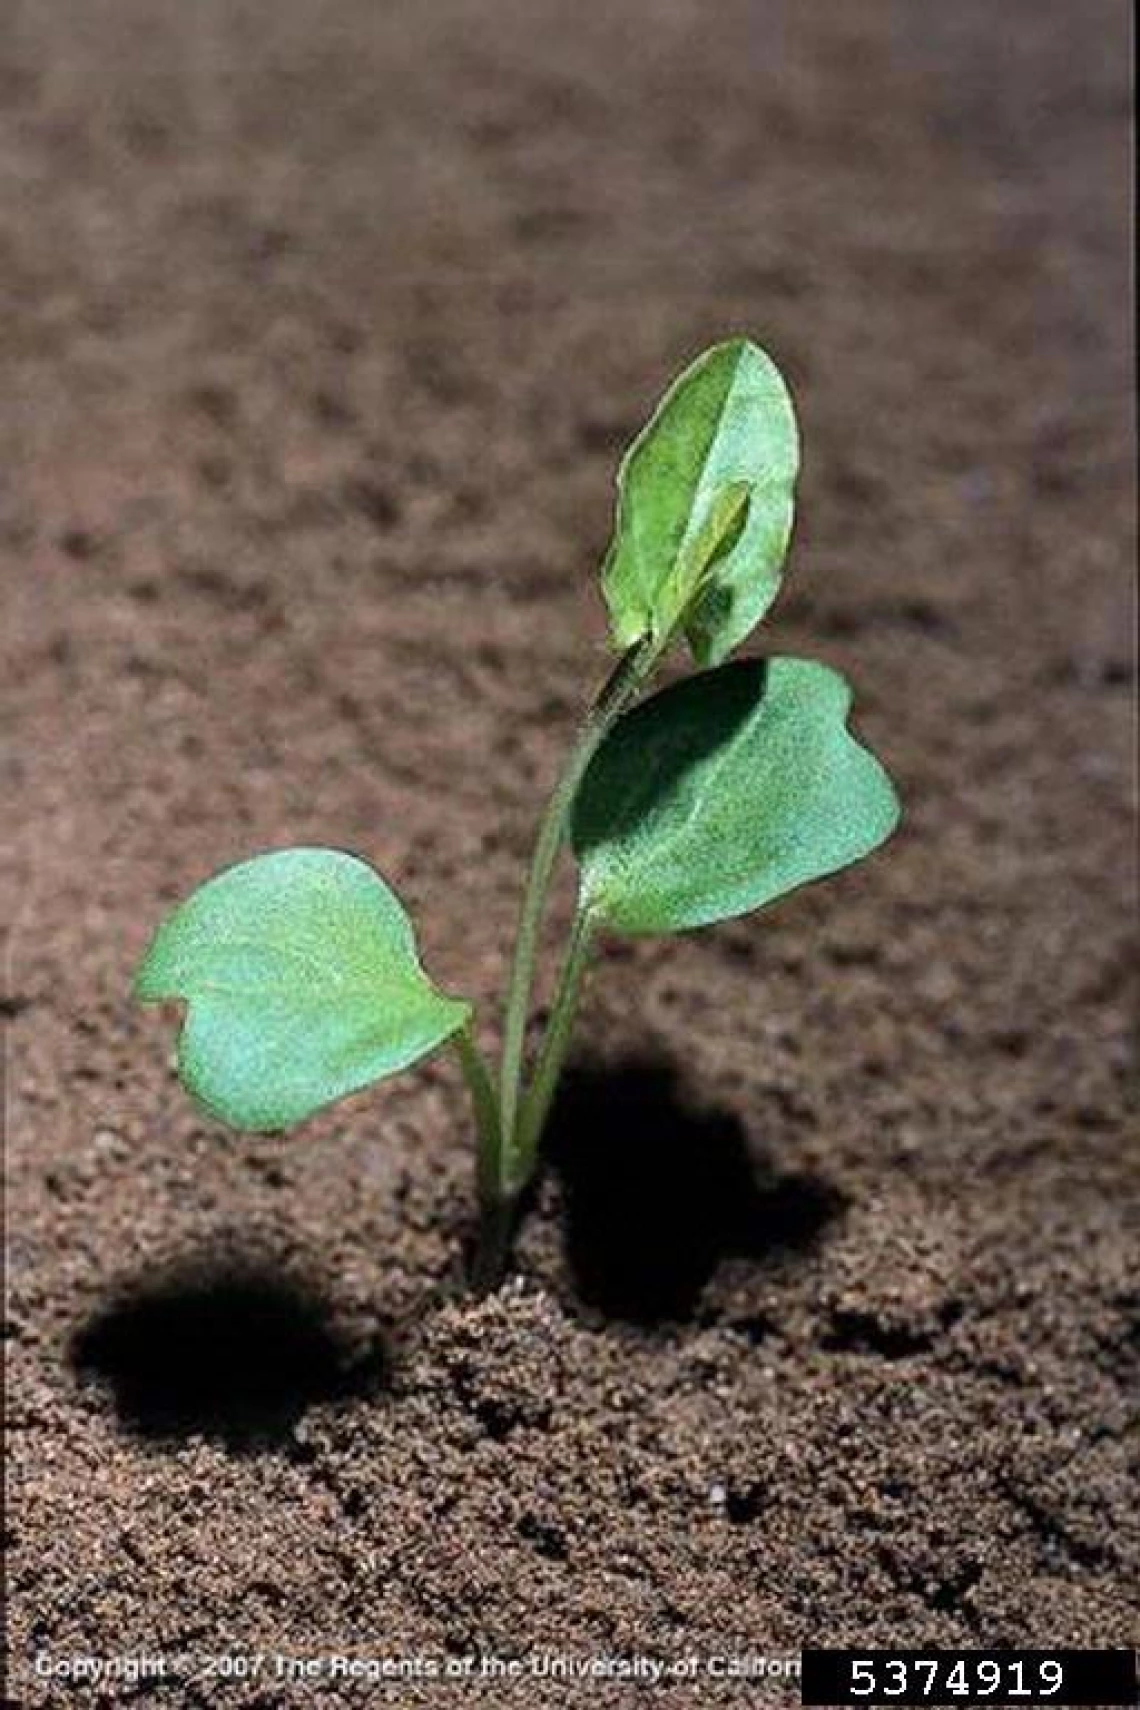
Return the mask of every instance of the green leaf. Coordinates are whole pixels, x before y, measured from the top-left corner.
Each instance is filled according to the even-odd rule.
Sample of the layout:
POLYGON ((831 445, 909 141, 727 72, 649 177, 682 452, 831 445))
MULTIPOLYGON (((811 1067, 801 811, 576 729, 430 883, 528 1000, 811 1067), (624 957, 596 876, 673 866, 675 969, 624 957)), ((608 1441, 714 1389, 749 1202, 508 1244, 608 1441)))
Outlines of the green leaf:
POLYGON ((367 864, 343 851, 298 847, 271 853, 228 868, 197 890, 158 930, 137 977, 135 995, 146 1002, 183 998, 189 1007, 180 1043, 179 1066, 185 1085, 209 1110, 236 1128, 269 1132, 290 1126, 332 1101, 402 1069, 438 1046, 466 1023, 471 1006, 439 993, 420 968, 411 922, 395 895, 367 864))
POLYGON ((710 348, 679 376, 621 462, 616 528, 601 574, 614 645, 623 650, 647 636, 662 647, 678 627, 683 629, 699 665, 717 664, 750 633, 777 594, 792 525, 794 484, 798 468, 798 435, 790 396, 778 369, 764 351, 746 339, 737 339, 710 348))
POLYGON ((900 819, 897 798, 883 766, 846 729, 851 693, 841 675, 816 662, 779 658, 733 663, 666 688, 618 720, 589 766, 574 805, 570 837, 581 864, 581 905, 601 924, 628 934, 671 932, 741 915, 863 857, 888 837, 900 819))

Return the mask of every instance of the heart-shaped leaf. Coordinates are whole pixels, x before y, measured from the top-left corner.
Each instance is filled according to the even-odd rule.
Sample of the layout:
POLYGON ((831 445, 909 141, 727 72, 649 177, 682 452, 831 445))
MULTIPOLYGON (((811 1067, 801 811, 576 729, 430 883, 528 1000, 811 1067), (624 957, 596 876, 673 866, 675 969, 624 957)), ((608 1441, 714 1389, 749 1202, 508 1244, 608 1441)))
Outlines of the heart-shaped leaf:
POLYGON ((181 1076, 189 1089, 208 1109, 236 1128, 270 1132, 290 1126, 332 1101, 402 1069, 438 1046, 466 1024, 471 1006, 437 991, 419 965, 412 924, 394 893, 366 863, 344 852, 300 847, 271 853, 228 868, 201 887, 160 926, 136 979, 136 995, 145 1002, 182 998, 189 1006, 178 1052, 181 1076))
POLYGON ((674 684, 620 718, 591 762, 574 803, 571 840, 581 863, 581 904, 597 922, 629 935, 678 931, 746 913, 866 855, 891 834, 901 810, 882 764, 846 730, 851 694, 841 675, 816 662, 779 658, 734 663, 674 684))
POLYGON ((798 468, 798 437, 790 396, 777 368, 765 352, 748 340, 736 339, 711 348, 679 376, 621 462, 616 529, 601 574, 614 643, 622 650, 648 636, 660 645, 682 627, 699 665, 717 664, 753 629, 776 595, 792 526, 794 484, 798 468))

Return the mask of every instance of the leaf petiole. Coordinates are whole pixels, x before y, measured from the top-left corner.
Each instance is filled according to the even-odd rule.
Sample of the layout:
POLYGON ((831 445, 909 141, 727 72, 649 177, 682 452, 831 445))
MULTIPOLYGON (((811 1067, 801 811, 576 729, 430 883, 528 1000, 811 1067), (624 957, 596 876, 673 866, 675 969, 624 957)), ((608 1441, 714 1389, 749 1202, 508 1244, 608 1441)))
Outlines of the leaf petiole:
POLYGON ((525 1035, 537 958, 539 935, 554 868, 565 837, 570 811, 580 782, 602 739, 641 687, 658 657, 646 637, 627 649, 597 695, 583 723, 577 741, 540 823, 520 916, 505 1013, 500 1086, 500 1115, 505 1148, 512 1153, 521 1093, 525 1035))
POLYGON ((512 1169, 524 1182, 533 1174, 539 1144, 565 1061, 593 943, 593 919, 586 911, 580 911, 576 917, 564 960, 553 1006, 538 1058, 532 1083, 522 1103, 511 1147, 512 1169))
POLYGON ((455 1036, 456 1049, 473 1108, 477 1134, 477 1194, 479 1213, 477 1242, 470 1273, 472 1286, 479 1295, 489 1293, 501 1279, 511 1241, 519 1201, 507 1177, 507 1150, 505 1146, 498 1097, 493 1077, 469 1024, 455 1036))
POLYGON ((476 1042, 472 1025, 469 1023, 455 1035, 455 1043, 465 1081, 470 1094, 478 1138, 477 1173, 480 1201, 484 1203, 501 1196, 505 1187, 502 1177, 503 1146, 499 1103, 493 1079, 485 1059, 476 1042))

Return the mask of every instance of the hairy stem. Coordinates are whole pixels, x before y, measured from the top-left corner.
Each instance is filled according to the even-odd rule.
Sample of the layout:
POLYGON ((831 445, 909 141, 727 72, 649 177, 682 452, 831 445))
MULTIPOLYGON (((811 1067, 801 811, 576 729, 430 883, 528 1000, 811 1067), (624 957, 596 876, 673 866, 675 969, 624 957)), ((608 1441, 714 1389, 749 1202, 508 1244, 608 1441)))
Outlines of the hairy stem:
POLYGON ((653 661, 647 642, 640 642, 624 654, 593 703, 541 821, 523 901, 506 1005, 500 1090, 502 1129, 510 1176, 520 1181, 514 1153, 521 1089, 525 1035, 535 971, 540 931, 550 885, 574 797, 588 764, 606 733, 641 685, 653 661))

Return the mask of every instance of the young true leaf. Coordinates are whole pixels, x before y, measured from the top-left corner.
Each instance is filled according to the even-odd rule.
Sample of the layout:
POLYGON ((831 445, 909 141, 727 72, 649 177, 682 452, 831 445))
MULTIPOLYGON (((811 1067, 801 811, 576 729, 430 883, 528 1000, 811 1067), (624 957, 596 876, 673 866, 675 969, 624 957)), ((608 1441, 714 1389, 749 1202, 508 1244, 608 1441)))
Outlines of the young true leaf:
POLYGON ((660 646, 680 627, 700 665, 717 664, 747 636, 775 598, 792 526, 794 483, 798 467, 798 438, 791 400, 775 364, 755 343, 740 338, 709 349, 677 379, 620 464, 616 529, 601 574, 614 643, 622 650, 647 637, 660 646))
POLYGON ((893 787, 879 761, 845 729, 852 696, 842 676, 816 662, 778 658, 729 664, 666 688, 620 719, 596 753, 581 784, 573 809, 572 842, 581 863, 582 906, 601 924, 629 934, 671 932, 750 912, 805 883, 853 863, 888 838, 900 814, 893 787))
POLYGON ((439 993, 420 968, 411 923, 395 895, 366 863, 341 851, 299 847, 272 853, 232 866, 202 886, 159 928, 136 980, 136 995, 144 1001, 183 999, 189 1007, 180 1043, 180 1071, 187 1086, 209 1110, 239 1129, 270 1131, 285 1128, 340 1097, 403 1068, 437 1047, 466 1024, 471 1006, 439 993))

